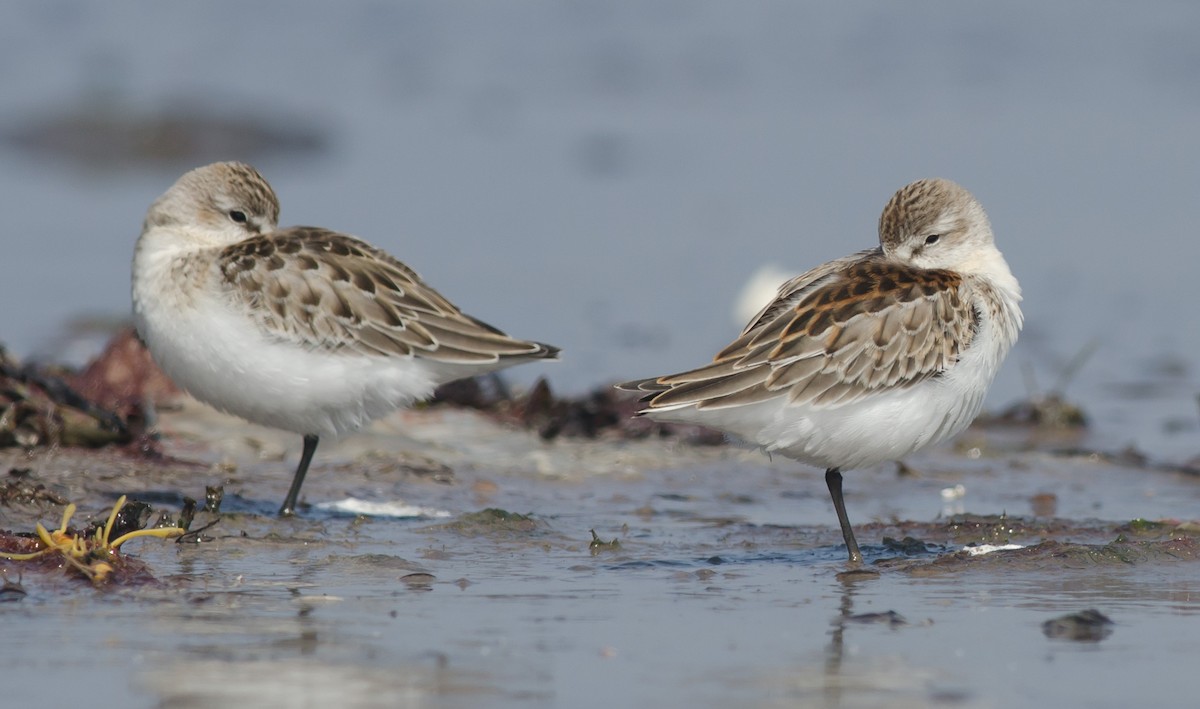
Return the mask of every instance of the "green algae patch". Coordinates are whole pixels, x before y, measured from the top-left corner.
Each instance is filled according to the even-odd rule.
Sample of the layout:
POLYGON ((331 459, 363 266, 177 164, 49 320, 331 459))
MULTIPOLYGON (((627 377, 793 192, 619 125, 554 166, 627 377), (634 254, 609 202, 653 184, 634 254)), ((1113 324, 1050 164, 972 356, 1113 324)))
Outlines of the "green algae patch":
POLYGON ((1175 525, 1160 521, 1154 521, 1141 518, 1132 520, 1119 528, 1119 531, 1126 532, 1136 535, 1161 534, 1175 525))
POLYGON ((451 522, 435 526, 435 528, 454 531, 467 536, 489 536, 513 534, 523 535, 540 531, 546 526, 542 522, 529 515, 511 512, 497 508, 487 508, 481 511, 463 514, 451 522))
POLYGON ((881 568, 898 570, 913 576, 937 576, 967 572, 980 572, 1009 574, 1022 572, 1040 573, 1066 570, 1129 566, 1181 561, 1195 561, 1200 558, 1200 542, 1190 537, 1147 541, 1116 541, 1106 544, 1086 544, 1049 540, 1027 547, 975 555, 966 550, 940 556, 932 560, 917 560, 901 558, 883 560, 876 565, 881 568))

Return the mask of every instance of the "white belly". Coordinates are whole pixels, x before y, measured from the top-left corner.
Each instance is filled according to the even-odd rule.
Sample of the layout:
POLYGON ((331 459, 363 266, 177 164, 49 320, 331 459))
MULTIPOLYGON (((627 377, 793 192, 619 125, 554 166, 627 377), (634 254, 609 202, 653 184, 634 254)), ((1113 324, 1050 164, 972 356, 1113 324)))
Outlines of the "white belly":
POLYGON ((333 435, 357 429, 373 419, 431 394, 437 383, 431 371, 415 358, 382 358, 325 353, 267 339, 251 321, 212 304, 169 314, 164 308, 143 307, 136 324, 159 365, 174 381, 197 398, 221 410, 261 424, 304 434, 333 435))

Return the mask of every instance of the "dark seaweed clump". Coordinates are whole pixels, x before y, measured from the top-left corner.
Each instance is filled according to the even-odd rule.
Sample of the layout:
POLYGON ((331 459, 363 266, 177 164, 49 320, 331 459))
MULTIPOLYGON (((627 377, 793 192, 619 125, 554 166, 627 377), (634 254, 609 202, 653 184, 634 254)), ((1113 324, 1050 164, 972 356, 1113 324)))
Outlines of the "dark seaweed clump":
POLYGON ((502 422, 534 430, 546 441, 560 437, 593 439, 602 437, 632 440, 650 438, 676 438, 697 445, 723 445, 726 439, 722 433, 702 427, 657 422, 634 415, 641 408, 637 396, 621 392, 610 386, 602 386, 576 397, 557 397, 545 379, 540 379, 528 392, 518 396, 511 395, 498 377, 490 376, 454 382, 440 387, 431 402, 432 406, 447 405, 476 409, 502 422))

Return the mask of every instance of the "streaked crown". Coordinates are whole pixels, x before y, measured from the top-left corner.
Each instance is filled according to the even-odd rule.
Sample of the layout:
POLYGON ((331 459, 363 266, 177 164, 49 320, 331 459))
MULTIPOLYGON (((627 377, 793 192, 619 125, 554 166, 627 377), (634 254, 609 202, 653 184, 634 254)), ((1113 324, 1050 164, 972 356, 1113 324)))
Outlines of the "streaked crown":
POLYGON ((152 204, 148 211, 144 228, 174 224, 193 225, 225 236, 233 243, 250 235, 275 231, 280 211, 278 199, 269 184, 252 166, 238 162, 218 162, 191 170, 178 179, 174 185, 152 204))
POLYGON ((944 179, 924 179, 909 184, 896 192, 885 207, 879 219, 879 240, 884 253, 898 260, 924 268, 938 268, 964 270, 974 261, 980 250, 994 249, 992 232, 986 213, 976 199, 963 187, 944 179))

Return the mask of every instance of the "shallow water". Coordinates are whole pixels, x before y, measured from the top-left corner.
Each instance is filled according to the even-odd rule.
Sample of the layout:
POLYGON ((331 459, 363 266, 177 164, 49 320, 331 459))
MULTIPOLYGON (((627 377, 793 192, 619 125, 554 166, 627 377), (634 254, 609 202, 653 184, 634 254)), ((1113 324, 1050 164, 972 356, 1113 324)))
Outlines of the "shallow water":
MULTIPOLYGON (((24 600, 0 604, 10 648, 0 675, 13 705, 77 703, 85 696, 119 706, 413 706, 785 706, 1116 706, 1184 701, 1200 598, 1200 535, 1174 526, 1127 525, 1150 510, 1164 519, 1188 519, 1200 503, 1200 480, 1190 474, 1031 451, 973 458, 945 450, 915 457, 902 478, 891 465, 847 476, 848 506, 867 560, 864 574, 849 569, 820 474, 736 449, 619 441, 539 443, 531 434, 495 426, 471 413, 442 410, 408 414, 322 450, 304 491, 309 503, 352 496, 449 510, 450 519, 365 518, 306 509, 294 520, 274 518, 299 442, 189 406, 164 418, 169 453, 222 463, 219 467, 132 460, 120 454, 67 451, 6 459, 93 514, 104 514, 118 492, 139 488, 166 510, 218 481, 225 485, 224 513, 202 545, 138 540, 125 547, 158 581, 96 589, 60 570, 23 573, 24 600), (1047 638, 1043 622, 1091 607, 1112 619, 1111 635, 1093 643, 1047 638), (967 543, 1023 544, 1025 549, 970 558, 952 553, 967 543), (209 450, 188 432, 198 426, 225 435, 209 450), (1033 515, 1035 495, 1054 495, 1053 515, 1033 515), (966 494, 947 501, 940 491, 961 484, 966 494)), ((5 507, 4 526, 30 530, 35 520, 53 523, 57 508, 5 507)), ((986 449, 992 435, 975 429, 967 435, 986 449)))
POLYGON ((737 332, 730 305, 755 269, 772 262, 792 273, 874 244, 877 213, 895 189, 916 178, 939 174, 966 184, 989 210, 1001 248, 1025 287, 1027 326, 988 403, 992 407, 1063 386, 1094 418, 1092 446, 1114 451, 1131 444, 1177 462, 1197 453, 1200 329, 1192 327, 1196 174, 1199 157, 1196 27, 1200 8, 1188 3, 1012 3, 948 7, 943 3, 797 5, 788 3, 560 2, 346 2, 335 6, 218 2, 170 8, 140 1, 92 6, 67 0, 0 6, 0 192, 6 196, 4 246, 11 269, 0 282, 0 308, 0 340, 19 354, 79 361, 86 351, 59 337, 70 318, 127 316, 129 255, 146 208, 185 168, 237 156, 256 162, 281 195, 284 224, 319 224, 355 233, 400 256, 468 311, 519 335, 562 345, 567 355, 558 366, 514 370, 518 382, 545 374, 568 391, 702 364, 737 332), (29 136, 67 119, 109 119, 116 128, 94 140, 111 152, 99 161, 66 137, 30 144, 29 136), (199 123, 175 143, 138 140, 163 118, 181 114, 199 123), (310 141, 281 140, 296 132, 316 136, 310 141))

